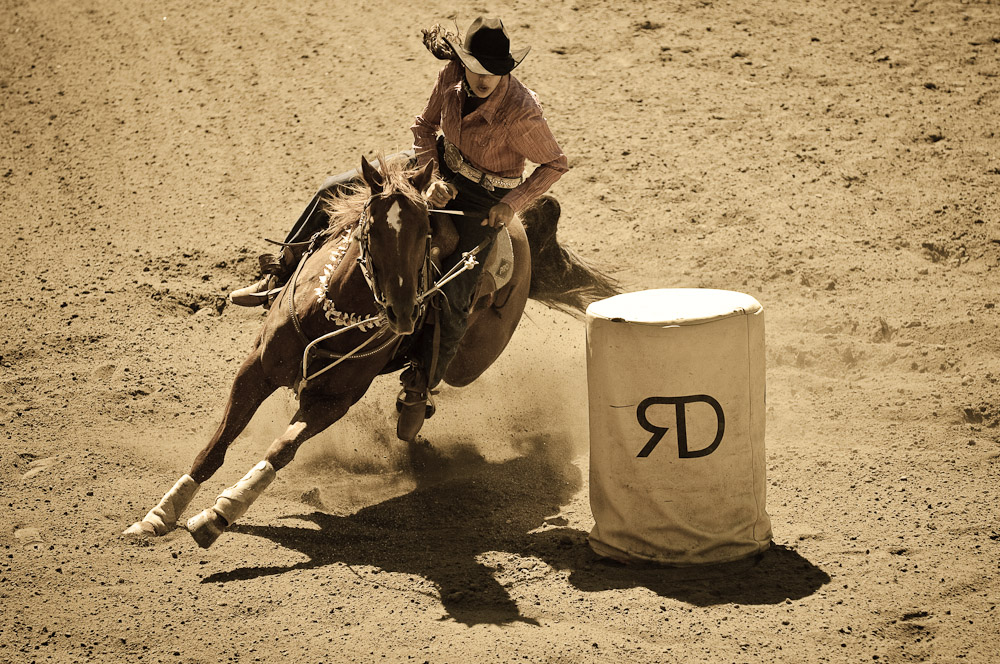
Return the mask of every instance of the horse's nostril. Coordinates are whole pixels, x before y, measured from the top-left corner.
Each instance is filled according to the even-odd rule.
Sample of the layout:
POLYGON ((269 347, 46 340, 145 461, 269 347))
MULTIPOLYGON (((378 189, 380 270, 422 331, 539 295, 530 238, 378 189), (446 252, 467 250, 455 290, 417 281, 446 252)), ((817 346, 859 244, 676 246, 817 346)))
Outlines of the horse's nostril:
POLYGON ((394 323, 397 321, 397 317, 392 307, 391 306, 386 308, 387 319, 388 318, 390 322, 394 323))

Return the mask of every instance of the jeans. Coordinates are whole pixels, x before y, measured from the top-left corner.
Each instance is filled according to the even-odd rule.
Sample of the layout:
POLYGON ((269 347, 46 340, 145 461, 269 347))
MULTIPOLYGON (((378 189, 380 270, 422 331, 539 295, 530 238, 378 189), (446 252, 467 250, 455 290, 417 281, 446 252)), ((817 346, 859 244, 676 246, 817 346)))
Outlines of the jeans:
POLYGON ((457 353, 460 341, 467 328, 468 319, 483 266, 500 228, 482 224, 483 220, 488 218, 490 209, 510 190, 497 188, 490 192, 480 185, 448 169, 442 159, 439 163, 442 177, 458 189, 458 195, 446 205, 444 209, 464 211, 466 216, 451 216, 460 237, 455 251, 442 261, 442 268, 445 273, 462 260, 462 254, 471 250, 485 241, 485 245, 476 256, 477 262, 474 268, 463 272, 443 287, 438 323, 439 327, 439 350, 432 376, 430 371, 433 358, 433 345, 430 331, 424 333, 424 337, 419 343, 415 358, 428 375, 428 386, 432 388, 439 383, 451 361, 457 353))

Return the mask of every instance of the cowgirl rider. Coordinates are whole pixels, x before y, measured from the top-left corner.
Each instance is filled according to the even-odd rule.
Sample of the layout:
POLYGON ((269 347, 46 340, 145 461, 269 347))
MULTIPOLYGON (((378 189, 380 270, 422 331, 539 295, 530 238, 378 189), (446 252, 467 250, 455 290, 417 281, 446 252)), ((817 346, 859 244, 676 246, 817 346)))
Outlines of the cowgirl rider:
MULTIPOLYGON (((567 159, 550 131, 535 94, 510 73, 527 55, 530 47, 511 52, 507 33, 500 19, 479 17, 472 23, 462 44, 446 35, 445 39, 452 53, 451 61, 441 70, 426 106, 411 127, 418 168, 434 160, 438 176, 424 192, 430 206, 466 212, 464 216, 452 216, 459 235, 458 247, 442 262, 445 272, 460 260, 461 256, 485 240, 491 244, 500 228, 545 191, 569 169, 567 159), (528 179, 522 179, 526 159, 538 165, 528 179)), ((440 342, 433 375, 429 375, 433 351, 430 343, 422 342, 410 370, 403 373, 402 409, 396 433, 404 440, 413 440, 423 421, 428 389, 435 387, 444 375, 466 329, 468 317, 483 262, 445 285, 439 320, 440 342)), ((486 257, 489 244, 479 256, 486 257)))

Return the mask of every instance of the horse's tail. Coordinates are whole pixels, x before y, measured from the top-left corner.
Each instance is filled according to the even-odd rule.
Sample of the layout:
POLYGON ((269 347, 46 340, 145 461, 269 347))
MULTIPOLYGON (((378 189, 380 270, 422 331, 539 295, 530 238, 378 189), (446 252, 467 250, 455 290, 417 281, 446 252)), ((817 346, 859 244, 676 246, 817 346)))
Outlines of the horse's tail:
POLYGON ((585 311, 587 306, 592 302, 621 293, 618 282, 593 266, 571 250, 559 244, 556 234, 561 209, 557 199, 547 195, 539 198, 521 213, 530 249, 532 268, 529 292, 529 297, 551 307, 576 315, 585 311))

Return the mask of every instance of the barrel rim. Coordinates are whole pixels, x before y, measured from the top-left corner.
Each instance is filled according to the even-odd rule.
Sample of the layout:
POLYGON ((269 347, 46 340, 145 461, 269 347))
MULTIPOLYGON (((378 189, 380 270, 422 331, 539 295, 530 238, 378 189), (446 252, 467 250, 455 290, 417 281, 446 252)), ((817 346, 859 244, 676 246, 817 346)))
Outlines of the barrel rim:
POLYGON ((620 323, 666 327, 702 324, 741 315, 756 315, 763 312, 763 306, 752 296, 742 292, 718 289, 690 288, 668 288, 666 289, 649 289, 624 293, 592 303, 587 307, 586 314, 588 321, 601 320, 620 323), (694 295, 717 297, 723 304, 727 298, 733 303, 727 307, 722 305, 717 313, 707 314, 702 312, 692 315, 661 316, 654 320, 652 316, 647 318, 625 317, 608 310, 626 300, 642 298, 650 298, 656 294, 679 301, 686 298, 688 305, 694 295))

